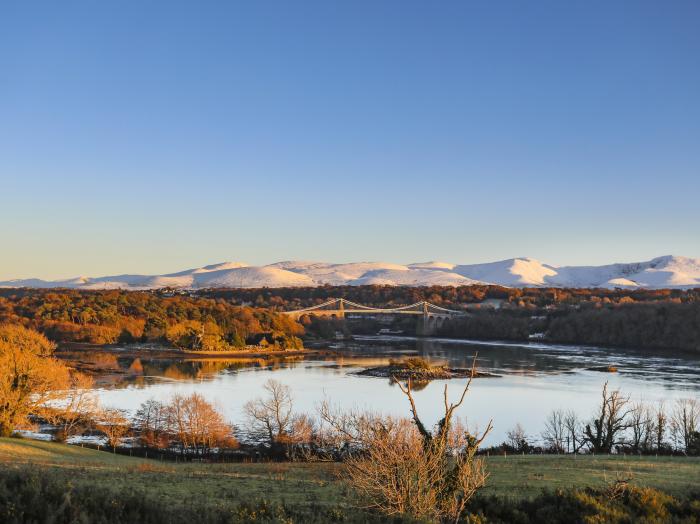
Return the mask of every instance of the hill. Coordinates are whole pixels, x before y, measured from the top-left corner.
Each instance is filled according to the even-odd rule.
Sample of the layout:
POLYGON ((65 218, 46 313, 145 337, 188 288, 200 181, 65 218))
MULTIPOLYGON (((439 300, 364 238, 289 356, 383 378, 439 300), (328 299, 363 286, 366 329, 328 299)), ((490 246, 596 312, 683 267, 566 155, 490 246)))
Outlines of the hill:
POLYGON ((129 274, 100 277, 78 277, 64 280, 46 281, 37 278, 0 281, 0 287, 66 288, 89 289, 155 289, 167 287, 190 289, 221 288, 275 288, 332 285, 370 285, 375 284, 397 286, 460 286, 478 284, 488 284, 513 287, 623 288, 627 289, 648 288, 689 288, 700 287, 700 259, 676 256, 665 256, 642 262, 609 264, 600 266, 556 266, 525 257, 487 263, 462 265, 436 261, 405 265, 382 262, 364 262, 339 264, 303 261, 285 261, 263 266, 252 266, 239 262, 227 262, 161 275, 139 275, 129 274))

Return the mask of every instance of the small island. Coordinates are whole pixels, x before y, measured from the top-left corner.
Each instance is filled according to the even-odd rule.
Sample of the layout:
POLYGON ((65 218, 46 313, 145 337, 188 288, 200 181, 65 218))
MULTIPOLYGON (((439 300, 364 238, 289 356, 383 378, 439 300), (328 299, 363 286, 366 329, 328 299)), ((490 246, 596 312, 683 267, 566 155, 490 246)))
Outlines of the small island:
POLYGON ((589 371, 604 372, 611 373, 615 373, 619 370, 616 366, 612 365, 602 365, 604 366, 599 366, 589 367, 585 369, 589 371))
MULTIPOLYGON (((357 375, 386 378, 393 378, 402 380, 406 380, 410 379, 419 382, 426 382, 432 380, 459 378, 467 378, 473 375, 471 368, 452 368, 442 365, 433 365, 423 358, 417 357, 411 357, 401 360, 390 360, 388 365, 370 368, 365 369, 357 373, 357 375)), ((473 376, 476 378, 481 378, 500 377, 495 374, 475 371, 473 376)))

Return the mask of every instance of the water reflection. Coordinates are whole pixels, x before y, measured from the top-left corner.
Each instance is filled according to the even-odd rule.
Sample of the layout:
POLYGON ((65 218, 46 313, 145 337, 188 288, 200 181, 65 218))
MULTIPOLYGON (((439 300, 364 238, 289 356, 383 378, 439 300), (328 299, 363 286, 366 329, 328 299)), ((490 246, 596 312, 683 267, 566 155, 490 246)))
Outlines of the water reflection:
MULTIPOLYGON (((683 397, 697 397, 700 391, 700 356, 694 355, 669 358, 643 352, 541 344, 502 343, 386 337, 359 337, 353 341, 334 344, 329 351, 299 357, 182 359, 145 354, 91 352, 66 352, 63 356, 96 373, 98 391, 103 404, 133 411, 148 398, 165 400, 175 393, 198 392, 219 405, 232 423, 243 424, 242 406, 245 402, 261 395, 261 385, 269 378, 274 378, 290 386, 294 393, 296 410, 311 413, 325 396, 343 408, 367 409, 403 416, 408 414, 405 398, 389 379, 357 376, 355 372, 365 368, 387 364, 389 359, 416 354, 436 363, 444 363, 452 367, 469 367, 476 352, 481 370, 499 374, 500 378, 477 379, 461 412, 470 425, 483 428, 491 418, 496 426, 489 443, 500 442, 509 428, 519 421, 532 436, 538 435, 549 411, 560 408, 573 409, 584 417, 590 415, 599 399, 600 388, 607 379, 613 388, 620 388, 634 400, 653 402, 683 397), (590 367, 616 365, 619 373, 600 373, 590 367)), ((437 421, 442 403, 442 388, 447 382, 453 395, 466 383, 462 378, 448 381, 433 381, 415 394, 418 408, 426 420, 437 421)))
POLYGON ((58 356, 77 368, 90 373, 96 377, 96 384, 100 387, 144 387, 159 380, 168 381, 199 381, 209 379, 220 373, 229 373, 248 368, 262 368, 272 371, 283 366, 288 367, 302 361, 304 357, 299 355, 262 358, 177 358, 159 355, 157 351, 141 356, 125 355, 97 350, 82 351, 71 350, 58 352, 58 356))
POLYGON ((646 380, 669 382, 668 387, 700 390, 700 354, 683 354, 665 357, 653 352, 635 350, 536 343, 487 342, 452 339, 423 339, 407 337, 369 337, 358 337, 353 341, 336 345, 337 349, 359 354, 382 355, 390 359, 399 356, 417 355, 436 363, 444 363, 452 367, 470 367, 474 355, 478 353, 478 365, 481 370, 512 375, 537 376, 566 373, 570 374, 598 367, 613 366, 617 368, 620 375, 646 380))

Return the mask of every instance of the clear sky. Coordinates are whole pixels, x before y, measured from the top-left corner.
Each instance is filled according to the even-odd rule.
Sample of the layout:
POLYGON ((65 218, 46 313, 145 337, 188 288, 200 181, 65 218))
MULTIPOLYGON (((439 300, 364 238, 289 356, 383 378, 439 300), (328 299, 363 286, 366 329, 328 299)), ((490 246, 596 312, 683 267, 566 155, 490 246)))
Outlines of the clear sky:
POLYGON ((700 1, 439 1, 260 2, 94 1, 8 1, 0 3, 0 278, 93 276, 126 272, 161 273, 227 260, 261 264, 285 259, 422 261, 428 259, 471 263, 529 255, 555 265, 641 260, 665 254, 700 256, 700 1))

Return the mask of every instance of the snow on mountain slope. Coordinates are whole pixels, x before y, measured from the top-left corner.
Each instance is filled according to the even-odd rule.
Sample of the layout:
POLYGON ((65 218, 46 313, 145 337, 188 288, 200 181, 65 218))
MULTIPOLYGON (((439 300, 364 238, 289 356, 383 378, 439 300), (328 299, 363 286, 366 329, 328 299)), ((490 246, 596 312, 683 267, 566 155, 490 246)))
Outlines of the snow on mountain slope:
POLYGON ((303 271, 311 269, 315 269, 328 267, 334 264, 314 261, 310 261, 288 260, 270 264, 265 267, 276 267, 282 269, 293 271, 303 271))
POLYGON ((278 264, 274 264, 267 267, 281 267, 291 271, 305 275, 309 277, 319 285, 329 284, 330 285, 343 285, 360 278, 371 271, 385 270, 400 271, 410 271, 407 266, 397 264, 381 262, 366 262, 339 264, 332 264, 313 262, 298 262, 289 261, 278 264))
POLYGON ((66 287, 75 287, 80 284, 74 284, 77 279, 50 281, 48 281, 36 278, 30 278, 26 279, 16 279, 0 282, 0 288, 20 288, 24 287, 31 288, 43 288, 66 287))
POLYGON ((467 265, 458 265, 453 268, 454 272, 471 279, 486 282, 507 286, 538 286, 545 285, 547 278, 557 275, 556 269, 531 258, 514 258, 490 263, 467 265))
POLYGON ((700 259, 694 259, 683 257, 666 256, 656 258, 646 262, 632 263, 620 263, 601 266, 573 266, 557 268, 557 275, 547 279, 548 285, 574 287, 638 287, 647 288, 694 287, 700 285, 700 259))
POLYGON ((435 261, 429 261, 431 262, 418 263, 414 263, 407 266, 411 269, 422 269, 445 270, 452 270, 457 266, 454 264, 445 262, 435 261))
POLYGON ((22 279, 0 282, 0 287, 26 287, 49 288, 62 287, 84 289, 149 289, 167 287, 190 288, 225 287, 296 287, 300 286, 381 284, 388 285, 467 285, 483 283, 517 287, 521 286, 659 288, 683 288, 700 287, 700 259, 672 256, 663 256, 644 262, 611 264, 599 266, 553 266, 526 257, 481 264, 457 265, 445 262, 428 262, 405 265, 382 262, 365 262, 338 264, 304 261, 286 261, 259 267, 237 262, 228 262, 162 275, 140 275, 128 274, 95 278, 85 277, 52 281, 37 279, 22 279))
POLYGON ((695 287, 700 286, 700 259, 676 256, 664 256, 652 260, 647 263, 639 264, 646 267, 640 271, 630 274, 627 278, 636 282, 643 287, 695 287))
POLYGON ((314 281, 307 276, 282 269, 271 267, 243 267, 195 274, 193 287, 199 288, 218 287, 246 288, 259 287, 286 287, 315 286, 314 281))
POLYGON ((244 267, 249 267, 249 265, 245 263, 241 262, 225 262, 206 266, 200 268, 196 268, 182 271, 180 272, 163 275, 165 277, 176 277, 187 276, 192 275, 198 273, 202 273, 221 270, 228 269, 236 269, 244 267))
POLYGON ((430 286, 434 285, 447 286, 454 286, 478 284, 481 283, 455 273, 440 270, 422 269, 400 270, 382 270, 370 270, 361 277, 349 282, 352 285, 395 285, 418 286, 430 286))

